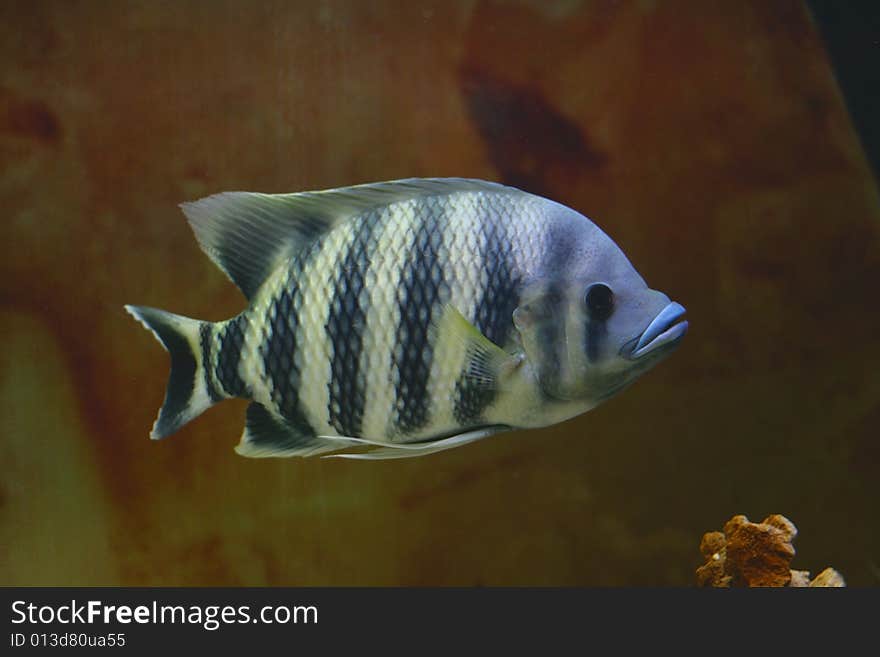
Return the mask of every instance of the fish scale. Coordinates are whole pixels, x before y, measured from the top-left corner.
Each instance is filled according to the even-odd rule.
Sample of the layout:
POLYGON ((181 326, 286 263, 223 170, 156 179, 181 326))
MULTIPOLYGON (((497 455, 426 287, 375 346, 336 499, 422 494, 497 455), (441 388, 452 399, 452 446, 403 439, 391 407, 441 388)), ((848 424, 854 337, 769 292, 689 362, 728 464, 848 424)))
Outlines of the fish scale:
POLYGON ((214 375, 226 395, 232 397, 246 395, 246 386, 238 370, 244 341, 244 337, 248 322, 246 315, 239 316, 221 325, 217 333, 217 340, 215 340, 216 358, 217 364, 214 371, 214 375))
POLYGON ((328 322, 333 313, 331 307, 340 260, 348 252, 358 226, 354 224, 344 224, 326 234, 311 250, 298 279, 302 287, 300 300, 301 334, 295 356, 302 372, 302 381, 299 392, 304 410, 308 417, 315 432, 324 434, 336 432, 330 422, 330 385, 334 344, 327 330, 328 322))
POLYGON ((364 290, 369 257, 375 248, 376 236, 383 226, 380 215, 372 214, 364 219, 356 230, 353 241, 341 265, 335 284, 335 291, 327 326, 327 331, 333 345, 333 355, 331 363, 329 422, 340 435, 361 435, 366 396, 366 378, 360 368, 360 357, 362 350, 368 300, 364 290))
MULTIPOLYGON (((510 318, 519 301, 518 288, 519 282, 507 263, 512 259, 509 250, 511 241, 507 239, 504 223, 498 221, 482 222, 479 229, 483 236, 483 246, 479 260, 482 264, 479 287, 482 293, 474 312, 474 325, 494 344, 505 345, 512 325, 510 318)), ((475 385, 463 374, 456 380, 454 418, 463 426, 478 424, 482 421, 484 411, 495 398, 496 391, 475 385)))
POLYGON ((429 422, 431 400, 426 393, 433 355, 434 344, 427 338, 435 311, 448 299, 448 290, 444 278, 445 263, 440 257, 443 234, 446 228, 446 216, 435 204, 429 204, 424 210, 424 216, 417 216, 415 241, 407 254, 406 271, 397 298, 401 318, 397 332, 398 348, 395 352, 392 367, 396 368, 397 381, 395 407, 397 412, 394 433, 404 436, 414 435, 429 422))

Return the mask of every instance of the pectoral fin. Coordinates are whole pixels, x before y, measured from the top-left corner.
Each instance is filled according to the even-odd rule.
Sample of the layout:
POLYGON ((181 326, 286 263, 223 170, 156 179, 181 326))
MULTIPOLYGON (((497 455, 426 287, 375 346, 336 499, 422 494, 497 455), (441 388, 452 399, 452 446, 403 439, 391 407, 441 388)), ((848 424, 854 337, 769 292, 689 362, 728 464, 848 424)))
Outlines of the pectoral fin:
POLYGON ((453 306, 447 305, 436 324, 434 329, 442 340, 450 340, 458 344, 464 355, 464 362, 462 374, 463 380, 475 390, 496 391, 503 389, 507 380, 524 361, 525 355, 521 352, 509 353, 488 339, 453 306))

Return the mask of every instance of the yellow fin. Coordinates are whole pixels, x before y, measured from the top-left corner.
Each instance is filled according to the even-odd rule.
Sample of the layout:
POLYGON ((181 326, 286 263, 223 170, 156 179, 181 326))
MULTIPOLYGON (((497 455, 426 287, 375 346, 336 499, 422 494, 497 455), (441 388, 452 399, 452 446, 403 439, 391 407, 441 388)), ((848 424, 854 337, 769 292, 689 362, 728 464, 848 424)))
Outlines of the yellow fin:
POLYGON ((502 388, 505 380, 520 366, 526 356, 521 352, 509 353, 491 341, 470 322, 453 305, 446 305, 433 329, 439 335, 457 342, 466 353, 464 372, 469 382, 477 388, 489 390, 497 390, 502 388))

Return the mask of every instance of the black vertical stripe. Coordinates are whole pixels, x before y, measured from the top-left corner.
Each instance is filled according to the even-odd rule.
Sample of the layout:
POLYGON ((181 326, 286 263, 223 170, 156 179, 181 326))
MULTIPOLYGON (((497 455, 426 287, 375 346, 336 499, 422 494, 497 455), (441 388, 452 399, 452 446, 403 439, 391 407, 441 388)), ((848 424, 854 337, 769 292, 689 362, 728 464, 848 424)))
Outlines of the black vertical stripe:
POLYGON ((599 358, 599 352, 602 342, 606 335, 607 331, 607 326, 605 321, 590 318, 585 323, 584 347, 588 362, 593 363, 597 362, 599 358))
POLYGON ((245 383, 240 376, 238 370, 244 339, 244 335, 248 325, 246 314, 241 314, 228 322, 219 335, 219 347, 215 371, 215 376, 219 384, 227 395, 241 397, 250 394, 245 383))
MULTIPOLYGON (((512 266, 512 243, 502 219, 492 215, 484 217, 481 226, 483 237, 480 258, 481 265, 486 274, 487 282, 476 305, 474 323, 477 329, 495 344, 504 347, 513 325, 512 316, 519 302, 519 279, 512 266)), ((483 423, 482 412, 495 400, 496 392, 472 380, 466 369, 456 383, 453 415, 462 427, 475 426, 483 423)))
POLYGON ((540 300, 535 303, 541 304, 536 311, 541 316, 536 325, 536 343, 539 353, 536 357, 536 362, 538 376, 543 391, 558 391, 563 365, 561 350, 564 345, 564 314, 558 316, 557 311, 564 306, 564 295, 563 291, 557 282, 553 282, 546 289, 540 300))
POLYGON ((444 205, 437 199, 425 199, 420 214, 413 245, 405 263, 396 299, 401 320, 397 328, 395 350, 392 356, 392 365, 398 376, 395 393, 396 426, 402 434, 413 433, 428 423, 432 401, 427 397, 427 387, 434 355, 434 346, 429 339, 429 330, 433 316, 449 298, 449 289, 444 274, 447 258, 443 257, 443 235, 448 223, 444 205))
POLYGON ((504 222, 504 218, 492 216, 486 218, 482 223, 482 229, 485 235, 481 255, 481 259, 487 274, 487 283, 476 306, 475 325, 491 342, 503 347, 513 327, 512 315, 519 302, 519 279, 512 266, 512 243, 504 222))
POLYGON ((268 313, 269 325, 266 330, 266 335, 259 349, 271 387, 271 398, 276 408, 294 430, 305 435, 314 435, 314 430, 308 421, 300 400, 299 389, 301 382, 301 372, 296 362, 295 355, 300 337, 301 286, 298 277, 302 275, 306 263, 320 250, 322 243, 320 239, 293 261, 285 283, 280 291, 272 301, 268 313))
POLYGON ((211 375, 211 352, 210 348, 213 335, 213 325, 208 322, 203 322, 200 327, 200 345, 202 354, 203 376, 207 392, 212 402, 220 401, 223 398, 219 391, 214 386, 211 375))
POLYGON ((375 242, 383 223, 379 214, 371 213, 360 221, 352 241, 342 262, 334 286, 329 316, 325 327, 333 348, 331 363, 331 377, 328 383, 329 395, 328 415, 330 424, 343 436, 361 436, 366 398, 366 374, 360 371, 360 363, 368 306, 367 295, 364 291, 366 273, 376 246, 375 242))

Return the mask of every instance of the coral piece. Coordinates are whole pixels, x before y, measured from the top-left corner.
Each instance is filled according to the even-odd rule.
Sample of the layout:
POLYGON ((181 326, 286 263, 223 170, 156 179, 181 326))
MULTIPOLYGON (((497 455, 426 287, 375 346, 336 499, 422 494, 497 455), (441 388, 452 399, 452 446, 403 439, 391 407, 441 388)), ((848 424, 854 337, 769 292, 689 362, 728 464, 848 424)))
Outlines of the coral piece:
POLYGON ((824 570, 812 580, 809 584, 810 587, 844 587, 846 586, 844 578, 839 572, 834 569, 829 567, 824 570))
POLYGON ((796 526, 782 515, 770 515, 760 523, 751 523, 745 515, 736 515, 725 524, 723 532, 708 532, 703 537, 699 548, 707 562, 696 571, 698 585, 706 587, 845 587, 843 577, 832 568, 827 568, 811 581, 808 572, 791 570, 790 565, 795 553, 792 543, 797 534, 796 526))
POLYGON ((705 533, 700 546, 700 550, 707 562, 696 571, 699 586, 729 587, 732 577, 725 573, 726 555, 726 538, 723 532, 716 532, 705 533))
POLYGON ((726 563, 734 566, 732 586, 761 586, 778 587, 787 586, 791 580, 790 564, 796 552, 791 543, 796 534, 795 526, 782 516, 777 515, 768 517, 760 524, 750 523, 747 517, 738 514, 725 524, 724 531, 727 541, 726 551, 727 555, 726 563))

